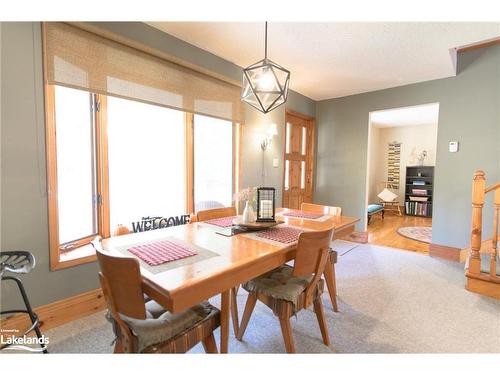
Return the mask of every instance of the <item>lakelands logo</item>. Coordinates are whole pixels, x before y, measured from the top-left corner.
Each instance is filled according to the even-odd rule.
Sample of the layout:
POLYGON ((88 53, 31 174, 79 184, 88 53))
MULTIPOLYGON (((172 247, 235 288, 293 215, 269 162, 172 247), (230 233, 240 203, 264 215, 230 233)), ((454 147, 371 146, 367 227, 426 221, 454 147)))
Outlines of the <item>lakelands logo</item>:
POLYGON ((17 330, 2 330, 0 337, 0 346, 9 345, 3 349, 6 350, 19 350, 33 352, 41 352, 46 349, 49 343, 49 338, 42 334, 43 335, 39 338, 35 336, 15 336, 17 330))

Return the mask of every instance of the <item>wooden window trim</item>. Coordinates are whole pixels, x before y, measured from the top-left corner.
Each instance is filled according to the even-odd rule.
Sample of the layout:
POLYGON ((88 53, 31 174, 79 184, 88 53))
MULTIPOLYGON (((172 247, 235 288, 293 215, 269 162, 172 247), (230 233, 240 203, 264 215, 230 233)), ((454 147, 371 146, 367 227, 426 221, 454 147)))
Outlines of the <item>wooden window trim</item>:
POLYGON ((186 148, 185 146, 186 154, 186 165, 185 169, 186 173, 186 212, 190 215, 194 213, 194 114, 192 113, 185 112, 185 136, 186 148))
MULTIPOLYGON (((239 123, 233 123, 233 186, 233 197, 236 192, 242 191, 242 182, 243 178, 242 173, 242 159, 241 155, 242 145, 242 138, 243 126, 239 123)), ((237 212, 239 215, 243 207, 241 207, 242 202, 239 204, 235 203, 237 212)))
MULTIPOLYGON (((50 264, 51 271, 62 269, 96 261, 95 252, 89 250, 89 255, 69 260, 62 260, 61 254, 89 245, 95 235, 91 235, 63 244, 59 244, 58 205, 57 168, 56 130, 55 113, 55 85, 45 84, 45 106, 46 128, 46 147, 48 198, 48 213, 50 264)), ((96 135, 96 143, 95 147, 96 161, 97 194, 100 198, 100 202, 97 208, 98 228, 97 234, 105 238, 110 237, 109 222, 109 192, 107 166, 107 150, 106 97, 102 95, 94 95, 95 102, 99 103, 100 109, 94 112, 94 123, 96 135)))
MULTIPOLYGON (((48 195, 48 219, 49 235, 50 269, 54 271, 97 261, 95 252, 91 250, 81 252, 87 255, 76 258, 67 255, 68 260, 61 260, 61 254, 65 254, 89 245, 94 236, 93 235, 64 244, 59 243, 58 220, 57 160, 55 112, 55 85, 45 83, 45 94, 46 149, 48 195), (68 250, 68 246, 72 247, 68 250)), ((111 236, 110 219, 109 186, 107 119, 107 96, 94 94, 95 102, 99 103, 99 110, 94 112, 96 144, 95 148, 97 193, 101 199, 97 209, 98 213, 98 235, 107 238, 111 236)), ((186 213, 194 213, 194 131, 193 126, 194 114, 185 112, 186 171, 186 213)), ((233 123, 233 193, 241 190, 242 174, 242 141, 243 125, 238 123, 233 123)))

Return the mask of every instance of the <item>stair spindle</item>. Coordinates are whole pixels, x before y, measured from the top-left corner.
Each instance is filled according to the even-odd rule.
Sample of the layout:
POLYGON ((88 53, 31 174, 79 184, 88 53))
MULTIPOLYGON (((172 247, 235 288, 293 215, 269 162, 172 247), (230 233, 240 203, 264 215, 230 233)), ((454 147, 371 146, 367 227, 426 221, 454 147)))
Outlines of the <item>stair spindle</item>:
POLYGON ((498 227, 499 216, 500 208, 500 188, 495 189, 494 204, 494 214, 493 229, 492 246, 490 256, 491 256, 490 263, 490 276, 496 276, 497 258, 498 251, 497 249, 498 227))
POLYGON ((468 271, 473 274, 480 274, 480 254, 482 230, 482 211, 485 199, 485 173, 479 170, 475 172, 473 180, 472 201, 472 217, 471 240, 471 251, 469 259, 469 267, 468 271))

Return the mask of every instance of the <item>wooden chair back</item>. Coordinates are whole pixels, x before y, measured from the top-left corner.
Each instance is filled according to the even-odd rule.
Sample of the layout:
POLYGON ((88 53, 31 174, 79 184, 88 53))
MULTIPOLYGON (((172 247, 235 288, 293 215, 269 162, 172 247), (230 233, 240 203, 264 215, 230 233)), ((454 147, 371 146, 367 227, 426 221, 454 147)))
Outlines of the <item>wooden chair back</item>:
POLYGON ((200 211, 197 214, 197 221, 201 222, 204 221, 220 218, 234 216, 236 216, 236 208, 234 207, 226 207, 222 208, 218 208, 200 211))
POLYGON ((323 255, 323 250, 325 250, 327 255, 330 247, 330 243, 333 233, 333 229, 322 231, 313 231, 300 233, 294 263, 293 275, 299 277, 318 273, 322 274, 323 270, 318 269, 323 255))
POLYGON ((315 231, 300 233, 292 275, 297 277, 306 276, 313 274, 313 278, 305 290, 306 295, 305 304, 307 306, 313 302, 314 298, 313 294, 324 270, 328 260, 329 254, 330 244, 333 234, 333 228, 325 231, 315 231))
POLYGON ((129 257, 120 257, 111 255, 104 251, 100 245, 100 240, 96 239, 92 243, 96 251, 97 257, 101 271, 101 283, 108 305, 113 307, 110 311, 116 310, 116 313, 120 313, 136 319, 146 319, 146 314, 144 298, 142 287, 142 280, 139 263, 137 259, 129 257))
POLYGON ((329 206, 321 205, 310 203, 302 202, 300 210, 305 211, 318 213, 321 213, 327 215, 337 216, 341 216, 342 211, 342 207, 329 206))

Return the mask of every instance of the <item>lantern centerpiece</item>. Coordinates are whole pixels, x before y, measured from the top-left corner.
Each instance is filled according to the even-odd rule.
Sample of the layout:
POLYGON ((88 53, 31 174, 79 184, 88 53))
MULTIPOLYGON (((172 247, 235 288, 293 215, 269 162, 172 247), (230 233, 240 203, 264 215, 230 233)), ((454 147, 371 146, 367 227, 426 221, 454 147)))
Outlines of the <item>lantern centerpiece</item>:
POLYGON ((257 189, 257 222, 275 222, 275 188, 269 187, 261 187, 257 189))

